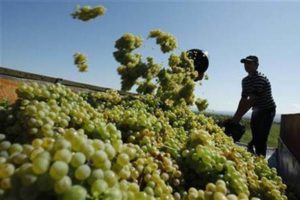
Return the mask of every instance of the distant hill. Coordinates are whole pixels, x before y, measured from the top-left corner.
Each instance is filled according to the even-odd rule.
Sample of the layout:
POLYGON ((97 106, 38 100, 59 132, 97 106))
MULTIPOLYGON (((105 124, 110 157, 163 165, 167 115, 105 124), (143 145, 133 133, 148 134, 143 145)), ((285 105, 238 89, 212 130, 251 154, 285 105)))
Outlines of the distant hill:
MULTIPOLYGON (((234 115, 234 112, 232 111, 221 111, 207 110, 205 113, 217 115, 232 116, 234 115)), ((282 114, 276 114, 274 120, 274 122, 279 123, 280 123, 281 115, 282 114)), ((252 111, 250 111, 246 113, 243 118, 248 119, 252 118, 251 117, 252 111)))

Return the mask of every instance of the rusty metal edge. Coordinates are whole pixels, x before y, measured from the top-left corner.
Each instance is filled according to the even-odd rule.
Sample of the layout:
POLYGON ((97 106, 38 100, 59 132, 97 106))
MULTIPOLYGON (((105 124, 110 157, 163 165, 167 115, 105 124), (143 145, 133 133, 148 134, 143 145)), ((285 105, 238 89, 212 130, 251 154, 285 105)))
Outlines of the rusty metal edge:
MULTIPOLYGON (((2 75, 16 78, 33 80, 37 81, 41 81, 53 83, 59 83, 66 86, 69 86, 77 88, 87 89, 95 91, 105 91, 110 90, 113 88, 109 88, 101 87, 97 86, 69 80, 61 79, 63 78, 53 77, 47 76, 33 73, 21 71, 3 67, 0 67, 0 77, 2 75)), ((117 90, 121 95, 131 95, 135 96, 139 94, 117 90)))

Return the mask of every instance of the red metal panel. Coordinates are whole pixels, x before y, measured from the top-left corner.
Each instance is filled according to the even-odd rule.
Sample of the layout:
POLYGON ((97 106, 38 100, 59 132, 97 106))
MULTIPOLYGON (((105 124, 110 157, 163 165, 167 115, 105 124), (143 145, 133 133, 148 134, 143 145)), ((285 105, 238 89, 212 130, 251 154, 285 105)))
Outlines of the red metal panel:
POLYGON ((15 80, 5 79, 0 77, 0 99, 3 98, 8 100, 10 104, 15 102, 17 98, 16 89, 19 83, 19 81, 15 80))

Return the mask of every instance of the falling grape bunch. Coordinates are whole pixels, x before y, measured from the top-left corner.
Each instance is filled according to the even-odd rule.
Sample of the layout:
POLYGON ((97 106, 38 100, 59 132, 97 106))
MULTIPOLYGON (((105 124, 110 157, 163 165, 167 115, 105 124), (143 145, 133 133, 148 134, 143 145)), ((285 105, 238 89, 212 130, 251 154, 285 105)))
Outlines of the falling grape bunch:
POLYGON ((88 21, 96 18, 97 17, 104 15, 106 11, 106 8, 102 6, 96 6, 92 8, 93 7, 87 6, 82 6, 84 7, 77 6, 76 10, 70 15, 75 19, 78 19, 84 21, 88 21))
MULTIPOLYGON (((71 15, 74 19, 78 19, 82 21, 88 21, 104 15, 106 11, 106 9, 105 7, 100 5, 98 6, 93 7, 93 8, 89 6, 85 6, 81 7, 78 5, 73 13, 71 13, 71 15)), ((78 52, 73 55, 74 59, 74 63, 77 67, 80 73, 81 72, 87 72, 88 68, 86 55, 83 54, 78 52)))
POLYGON ((74 64, 77 65, 78 70, 81 72, 87 72, 88 68, 87 61, 87 59, 86 55, 85 55, 81 53, 77 52, 78 53, 75 53, 73 57, 74 57, 74 64))

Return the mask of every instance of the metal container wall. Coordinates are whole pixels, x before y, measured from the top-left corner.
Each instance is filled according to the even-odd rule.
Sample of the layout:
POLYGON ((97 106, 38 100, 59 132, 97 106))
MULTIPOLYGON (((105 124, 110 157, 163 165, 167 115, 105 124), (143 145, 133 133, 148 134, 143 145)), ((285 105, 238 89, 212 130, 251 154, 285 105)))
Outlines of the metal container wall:
POLYGON ((297 160, 289 150, 285 144, 281 139, 279 139, 278 144, 278 163, 277 163, 279 175, 283 178, 283 180, 287 185, 289 190, 293 192, 300 198, 300 164, 297 160))
POLYGON ((300 182, 299 184, 300 178, 300 114, 289 114, 281 116, 281 120, 280 137, 278 144, 278 162, 277 164, 279 173, 282 178, 287 185, 289 190, 293 192, 300 198, 300 182))
POLYGON ((289 114, 287 115, 282 115, 281 118, 281 122, 280 137, 281 139, 289 150, 298 161, 299 163, 300 161, 300 114, 289 114))

